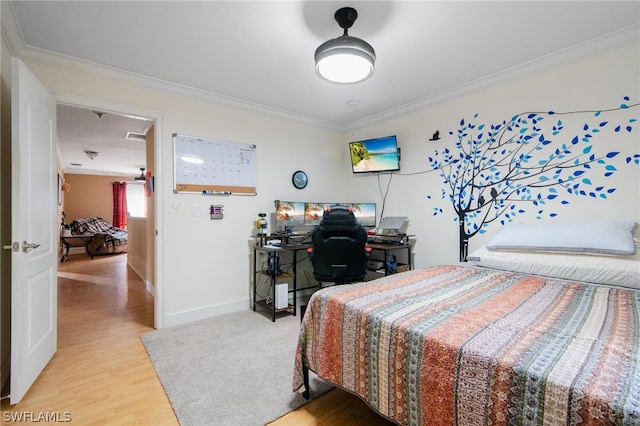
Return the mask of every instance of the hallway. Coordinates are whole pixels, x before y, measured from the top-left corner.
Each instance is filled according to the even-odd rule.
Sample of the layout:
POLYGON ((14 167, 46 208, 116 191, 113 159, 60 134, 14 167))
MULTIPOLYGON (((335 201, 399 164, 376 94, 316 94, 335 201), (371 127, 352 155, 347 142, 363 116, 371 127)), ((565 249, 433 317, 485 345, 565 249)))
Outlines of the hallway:
MULTIPOLYGON (((177 425, 177 420, 156 375, 139 336, 143 333, 153 330, 153 298, 146 290, 143 282, 127 265, 127 253, 110 256, 99 256, 92 260, 83 254, 73 254, 58 268, 58 351, 21 402, 11 408, 7 399, 2 400, 2 422, 16 421, 25 414, 35 419, 40 415, 56 416, 60 420, 71 419, 70 424, 85 425, 125 424, 156 425, 177 425)), ((28 424, 26 416, 20 424, 28 424)))

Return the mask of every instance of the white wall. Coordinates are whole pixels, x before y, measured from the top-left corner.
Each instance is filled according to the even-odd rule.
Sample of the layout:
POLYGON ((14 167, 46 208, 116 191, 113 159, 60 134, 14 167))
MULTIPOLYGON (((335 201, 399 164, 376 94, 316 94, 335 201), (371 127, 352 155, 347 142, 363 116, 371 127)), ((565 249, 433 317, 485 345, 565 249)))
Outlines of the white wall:
MULTIPOLYGON (((640 99, 638 83, 638 44, 613 52, 471 94, 416 113, 378 123, 367 128, 345 134, 266 115, 215 104, 206 100, 173 94, 119 80, 102 77, 79 66, 55 67, 32 63, 27 64, 48 89, 56 95, 74 96, 159 111, 161 115, 161 179, 157 185, 162 201, 159 234, 163 240, 163 274, 165 326, 176 324, 249 307, 250 281, 250 252, 248 243, 258 212, 273 212, 273 200, 352 201, 376 201, 380 215, 382 199, 379 182, 383 191, 390 176, 355 176, 350 173, 347 141, 396 133, 402 150, 402 171, 391 179, 384 215, 408 215, 411 223, 409 231, 416 235, 415 264, 419 266, 458 261, 457 225, 453 220, 453 209, 439 199, 441 180, 436 173, 415 174, 429 169, 427 158, 435 150, 454 146, 448 131, 455 131, 461 118, 471 119, 478 112, 483 123, 498 122, 524 111, 600 109, 618 105, 624 95, 640 99), (258 195, 210 199, 191 194, 173 194, 171 133, 177 133, 254 144, 258 147, 258 195), (224 204, 224 219, 212 221, 207 217, 192 217, 193 204, 224 204), (310 180, 306 190, 296 190, 291 184, 291 173, 298 169, 306 170, 310 180), (427 141, 436 129, 444 139, 436 143, 427 141), (436 204, 444 209, 444 214, 436 217, 431 214, 436 204), (425 197, 429 194, 436 196, 431 201, 425 197)), ((566 208, 557 207, 561 220, 618 215, 640 220, 640 173, 636 167, 626 167, 613 181, 619 190, 605 202, 589 199, 576 199, 566 208)), ((621 135, 609 141, 633 152, 640 152, 637 132, 631 135, 621 135)), ((470 242, 473 250, 486 236, 478 236, 470 242)), ((498 224, 492 224, 487 235, 495 232, 498 224)))
POLYGON ((127 264, 145 283, 149 282, 146 272, 147 267, 146 263, 147 255, 147 217, 135 217, 127 216, 127 223, 128 236, 127 241, 127 264))
POLYGON ((161 132, 162 144, 160 152, 162 178, 156 182, 156 191, 161 191, 163 203, 160 210, 162 228, 157 231, 163 241, 162 264, 162 281, 164 288, 163 309, 166 319, 164 327, 235 310, 249 308, 250 284, 250 255, 249 242, 258 212, 274 212, 274 199, 298 200, 319 199, 341 200, 348 196, 348 189, 342 182, 348 172, 341 168, 342 142, 337 133, 303 124, 214 104, 205 100, 177 95, 99 76, 90 72, 26 63, 53 95, 94 99, 104 102, 160 111, 162 123, 156 131, 161 132), (206 197, 196 194, 173 194, 173 133, 257 144, 257 196, 206 197), (193 204, 224 204, 224 220, 192 216, 193 204), (304 169, 309 177, 309 185, 303 190, 296 190, 291 183, 291 175, 297 169, 304 169))
MULTIPOLYGON (((408 115, 379 123, 347 135, 345 139, 354 140, 396 133, 402 152, 401 172, 393 176, 384 215, 407 215, 410 219, 409 232, 416 235, 415 262, 417 267, 458 261, 458 227, 453 209, 449 201, 441 199, 442 178, 436 172, 416 174, 430 170, 427 158, 437 150, 441 151, 447 147, 455 151, 455 137, 448 135, 449 131, 457 132, 460 120, 473 120, 474 114, 479 113, 476 123, 500 123, 518 113, 530 111, 556 111, 595 110, 616 107, 622 103, 625 95, 632 97, 629 103, 640 102, 639 71, 639 45, 635 44, 624 48, 532 76, 503 84, 408 115), (440 131, 441 141, 433 142, 428 140, 436 130, 440 131), (432 209, 437 206, 443 208, 444 214, 434 217, 432 209)), ((552 220, 563 221, 617 217, 640 221, 640 167, 625 164, 623 156, 619 155, 616 161, 620 173, 608 179, 592 179, 618 188, 607 200, 564 195, 548 205, 558 216, 552 220), (571 200, 568 206, 559 205, 561 198, 571 200)), ((597 137, 597 145, 605 152, 618 150, 628 153, 640 153, 640 134, 637 126, 633 133, 622 132, 615 134, 609 125, 609 132, 597 137)), ((349 187, 353 193, 377 192, 377 177, 352 177, 349 187)), ((470 242, 470 252, 488 240, 501 225, 495 221, 487 229, 486 234, 474 236, 470 242)), ((585 115, 561 117, 566 126, 584 123, 585 115)), ((536 222, 533 208, 527 206, 528 212, 516 218, 518 222, 536 222)), ((566 130, 556 141, 563 142, 571 137, 566 130)), ((638 118, 640 107, 627 112, 638 118)))

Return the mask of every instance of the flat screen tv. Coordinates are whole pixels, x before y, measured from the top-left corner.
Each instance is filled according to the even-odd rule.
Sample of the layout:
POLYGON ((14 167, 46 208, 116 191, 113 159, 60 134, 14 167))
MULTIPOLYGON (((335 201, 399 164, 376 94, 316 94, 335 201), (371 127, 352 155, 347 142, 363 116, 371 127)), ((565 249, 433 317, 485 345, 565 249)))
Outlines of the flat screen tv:
POLYGON ((396 135, 384 137, 351 142, 349 143, 351 163, 353 173, 389 172, 400 170, 400 156, 398 150, 396 135))

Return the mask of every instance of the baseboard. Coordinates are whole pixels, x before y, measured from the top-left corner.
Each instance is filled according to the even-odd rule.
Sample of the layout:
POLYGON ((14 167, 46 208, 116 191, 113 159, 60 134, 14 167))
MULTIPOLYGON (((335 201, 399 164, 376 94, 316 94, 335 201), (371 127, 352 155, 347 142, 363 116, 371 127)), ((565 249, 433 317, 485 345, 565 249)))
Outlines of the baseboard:
POLYGON ((155 299, 155 287, 152 283, 147 280, 145 280, 145 286, 148 293, 150 293, 155 299))
POLYGON ((182 311, 170 314, 164 316, 164 328, 201 320, 225 314, 239 311, 249 309, 250 303, 250 299, 246 298, 227 303, 216 305, 212 305, 194 309, 182 311))

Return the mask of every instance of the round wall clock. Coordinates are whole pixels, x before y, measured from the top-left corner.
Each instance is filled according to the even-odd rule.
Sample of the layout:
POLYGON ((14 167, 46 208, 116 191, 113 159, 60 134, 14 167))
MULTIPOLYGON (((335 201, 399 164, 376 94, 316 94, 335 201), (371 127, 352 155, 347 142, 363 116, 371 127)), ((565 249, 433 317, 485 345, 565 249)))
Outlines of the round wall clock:
POLYGON ((292 182, 294 186, 298 189, 302 189, 306 187, 308 182, 308 178, 305 172, 300 170, 295 172, 294 172, 292 176, 292 182))

